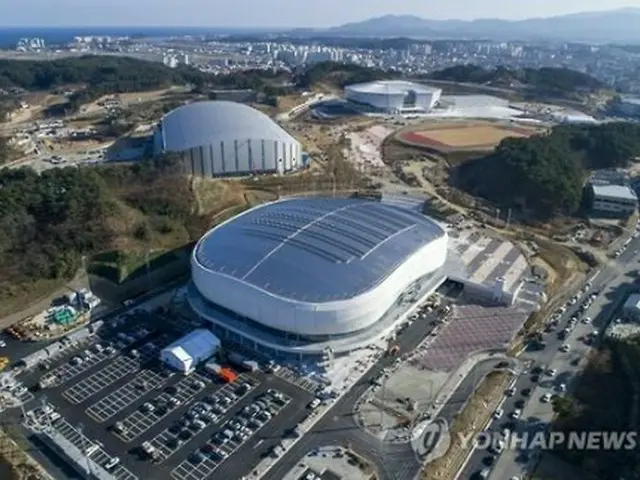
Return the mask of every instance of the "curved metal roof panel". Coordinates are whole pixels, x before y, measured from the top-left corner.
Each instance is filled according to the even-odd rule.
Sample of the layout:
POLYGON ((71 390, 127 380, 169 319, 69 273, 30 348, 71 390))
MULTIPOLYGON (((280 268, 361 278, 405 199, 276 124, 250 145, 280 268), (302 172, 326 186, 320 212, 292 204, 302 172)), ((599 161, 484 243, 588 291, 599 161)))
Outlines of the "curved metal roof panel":
POLYGON ((317 303, 350 299, 374 288, 418 250, 446 233, 439 225, 419 213, 377 202, 359 199, 338 199, 307 198, 280 201, 255 208, 208 232, 198 243, 194 251, 196 261, 210 271, 229 276, 275 295, 302 302, 317 303))
POLYGON ((385 81, 378 81, 356 84, 347 86, 346 89, 363 93, 394 95, 404 95, 410 91, 414 91, 417 93, 431 94, 440 91, 440 89, 421 84, 399 80, 389 80, 385 81))
POLYGON ((245 139, 272 140, 286 142, 298 142, 294 138, 265 114, 249 106, 239 103, 227 101, 204 101, 184 105, 168 113, 162 120, 162 126, 165 148, 169 150, 178 151, 206 145, 224 139, 245 139))

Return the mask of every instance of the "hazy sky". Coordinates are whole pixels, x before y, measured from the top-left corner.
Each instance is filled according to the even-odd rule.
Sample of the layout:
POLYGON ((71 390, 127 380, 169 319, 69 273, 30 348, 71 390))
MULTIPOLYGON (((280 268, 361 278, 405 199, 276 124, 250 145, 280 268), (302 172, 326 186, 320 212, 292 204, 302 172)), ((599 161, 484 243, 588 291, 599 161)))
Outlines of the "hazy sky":
POLYGON ((330 26, 387 14, 410 14, 437 19, 453 18, 468 19, 484 17, 517 19, 518 18, 548 16, 585 11, 606 10, 624 7, 640 7, 640 0, 387 0, 0 0, 0 26, 37 26, 130 25, 231 26, 297 27, 312 26, 330 26))

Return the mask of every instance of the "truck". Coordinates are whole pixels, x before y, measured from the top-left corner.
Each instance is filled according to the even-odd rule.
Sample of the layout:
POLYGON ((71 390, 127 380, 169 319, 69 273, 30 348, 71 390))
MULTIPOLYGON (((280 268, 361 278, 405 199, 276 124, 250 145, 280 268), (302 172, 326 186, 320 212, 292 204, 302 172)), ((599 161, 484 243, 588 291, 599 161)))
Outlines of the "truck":
POLYGON ((259 369, 259 364, 255 361, 249 360, 249 359, 237 353, 229 353, 228 358, 229 362, 238 367, 244 370, 251 371, 255 371, 259 369))
POLYGON ((219 378, 226 383, 230 383, 236 380, 237 378, 237 374, 232 369, 228 368, 221 368, 218 373, 219 378))
POLYGON ((205 364, 205 369, 209 372, 214 375, 219 375, 220 372, 222 368, 219 364, 214 361, 210 361, 205 364))

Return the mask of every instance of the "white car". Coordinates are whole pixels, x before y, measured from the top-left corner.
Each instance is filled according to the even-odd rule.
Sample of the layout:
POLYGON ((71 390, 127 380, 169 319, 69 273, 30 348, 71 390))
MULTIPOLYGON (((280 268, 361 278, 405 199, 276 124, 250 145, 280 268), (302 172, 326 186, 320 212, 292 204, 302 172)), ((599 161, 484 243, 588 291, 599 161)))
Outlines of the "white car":
POLYGON ((570 350, 570 346, 567 344, 563 344, 561 348, 561 351, 565 353, 569 352, 570 350))
POLYGON ((557 372, 556 369, 551 368, 547 370, 547 376, 552 377, 554 377, 555 376, 557 372))
POLYGON ((2 348, 6 347, 6 342, 4 340, 0 340, 0 348, 2 348))
POLYGON ((561 392, 566 392, 567 388, 566 384, 563 383, 558 386, 558 391, 561 392))
POLYGON ((512 419, 516 420, 519 419, 522 413, 522 410, 520 409, 515 409, 512 413, 511 415, 512 419))
POLYGON ((494 411, 493 416, 494 419, 500 419, 503 415, 504 413, 503 409, 499 408, 494 411))
POLYGON ((509 396, 513 396, 516 392, 517 391, 515 387, 511 387, 506 391, 506 395, 509 396))
POLYGON ((591 318, 589 317, 585 317, 582 319, 582 323, 585 324, 589 324, 591 322, 591 318))
POLYGON ((544 403, 549 403, 552 397, 552 395, 548 393, 546 393, 541 397, 541 401, 544 403))

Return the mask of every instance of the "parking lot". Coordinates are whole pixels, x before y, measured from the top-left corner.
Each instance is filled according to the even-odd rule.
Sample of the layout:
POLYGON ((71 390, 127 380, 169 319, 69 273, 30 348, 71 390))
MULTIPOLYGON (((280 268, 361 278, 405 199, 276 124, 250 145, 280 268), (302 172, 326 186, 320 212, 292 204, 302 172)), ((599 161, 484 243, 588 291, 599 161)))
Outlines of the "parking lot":
MULTIPOLYGON (((244 393, 240 394, 235 393, 238 387, 235 383, 231 384, 226 384, 213 395, 205 398, 209 400, 206 405, 213 405, 212 411, 215 416, 210 418, 211 425, 217 424, 220 418, 232 408, 255 388, 258 382, 245 375, 241 375, 239 382, 245 383, 249 386, 244 393), (226 397, 232 399, 231 402, 226 402, 222 399, 226 397)), ((189 426, 187 418, 178 421, 164 430, 150 441, 151 445, 158 450, 156 462, 162 462, 172 455, 196 436, 194 435, 187 437, 186 433, 180 436, 184 428, 189 426)), ((195 434, 200 433, 196 426, 195 434)))
POLYGON ((145 402, 141 408, 135 411, 118 423, 117 431, 114 433, 125 442, 130 442, 138 437, 160 421, 172 411, 188 403, 199 392, 212 382, 210 377, 198 373, 194 373, 180 381, 173 387, 176 393, 163 392, 155 399, 150 403, 145 402), (148 411, 142 411, 144 405, 149 405, 148 411))
POLYGON ((211 436, 210 440, 198 449, 192 451, 187 459, 183 460, 171 473, 172 478, 179 480, 203 480, 210 477, 221 463, 236 452, 242 445, 255 435, 269 422, 277 416, 290 402, 291 398, 285 396, 280 392, 273 390, 265 394, 238 413, 231 419, 223 424, 217 433, 211 436))
MULTIPOLYGON (((54 423, 53 428, 81 451, 86 451, 91 452, 89 456, 96 463, 104 467, 112 460, 113 456, 108 454, 99 444, 82 434, 64 418, 60 418, 54 423)), ((139 478, 120 463, 110 472, 116 480, 136 480, 139 478)))
POLYGON ((144 364, 156 356, 157 356, 160 350, 169 343, 168 338, 162 337, 155 342, 143 345, 138 351, 140 355, 136 356, 129 355, 117 357, 113 362, 69 388, 64 393, 65 398, 74 404, 78 404, 82 403, 94 395, 127 376, 137 371, 144 364))
POLYGON ((148 392, 157 389, 167 381, 169 377, 160 372, 149 369, 144 369, 137 374, 134 378, 94 404, 87 408, 87 414, 98 422, 101 423, 106 421, 138 400, 148 392))
POLYGON ((91 352, 88 356, 85 352, 85 359, 82 363, 74 362, 66 362, 47 373, 46 377, 51 377, 52 381, 57 385, 61 385, 69 381, 87 371, 115 354, 115 350, 110 350, 108 352, 104 351, 98 352, 91 352))
MULTIPOLYGON (((238 379, 226 384, 215 374, 199 369, 187 376, 177 372, 171 372, 158 361, 159 350, 180 336, 182 332, 169 330, 165 322, 154 323, 152 318, 139 323, 129 321, 106 331, 50 362, 48 374, 55 373, 62 381, 49 384, 41 393, 34 388, 24 394, 36 399, 31 409, 45 396, 65 420, 60 424, 66 436, 74 437, 75 426, 81 425, 87 439, 98 445, 90 457, 99 464, 117 457, 121 463, 114 470, 118 479, 154 478, 197 479, 210 477, 235 479, 247 474, 273 446, 309 413, 308 407, 317 385, 314 381, 284 367, 275 374, 266 374, 262 371, 238 373, 238 379), (286 400, 270 418, 250 426, 252 432, 236 436, 236 427, 231 424, 245 408, 272 389, 283 393, 286 400), (149 330, 147 336, 123 340, 122 331, 132 337, 142 326, 149 330), (218 445, 212 439, 226 430, 231 430, 232 436, 218 445), (154 330, 161 323, 164 331, 154 330), (146 451, 152 446, 153 458, 146 451), (105 358, 106 348, 113 352, 105 358)), ((21 379, 31 388, 39 384, 39 371, 33 370, 24 374, 21 379)), ((5 411, 15 422, 21 422, 19 408, 5 411)), ((52 451, 45 455, 60 455, 52 451)))

